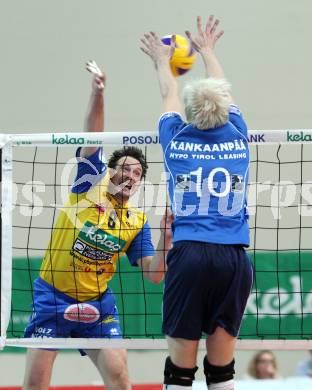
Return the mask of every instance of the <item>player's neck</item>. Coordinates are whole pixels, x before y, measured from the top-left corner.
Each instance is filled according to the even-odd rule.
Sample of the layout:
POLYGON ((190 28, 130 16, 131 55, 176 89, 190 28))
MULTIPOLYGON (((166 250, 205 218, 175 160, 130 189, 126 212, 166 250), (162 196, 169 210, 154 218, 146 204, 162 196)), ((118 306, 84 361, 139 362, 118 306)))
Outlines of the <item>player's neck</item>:
POLYGON ((126 206, 128 203, 129 198, 124 196, 125 195, 120 194, 116 194, 112 195, 113 196, 111 197, 115 200, 117 204, 122 206, 126 206))

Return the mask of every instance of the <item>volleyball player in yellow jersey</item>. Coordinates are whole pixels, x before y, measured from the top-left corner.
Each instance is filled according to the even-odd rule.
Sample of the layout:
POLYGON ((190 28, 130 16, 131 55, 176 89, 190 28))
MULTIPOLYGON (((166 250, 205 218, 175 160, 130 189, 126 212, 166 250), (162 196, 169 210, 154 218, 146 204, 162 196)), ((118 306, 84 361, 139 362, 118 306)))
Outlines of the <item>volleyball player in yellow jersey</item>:
MULTIPOLYGON (((161 224, 161 235, 155 255, 151 239, 150 228, 145 214, 129 205, 128 200, 137 191, 141 180, 146 174, 147 166, 144 156, 139 148, 131 147, 116 150, 106 164, 102 149, 95 147, 85 147, 77 149, 77 158, 78 166, 76 179, 68 199, 56 222, 51 239, 42 264, 39 278, 34 282, 33 314, 25 331, 25 337, 94 337, 98 338, 113 337, 121 337, 118 314, 113 293, 107 286, 108 281, 113 277, 120 254, 126 253, 131 264, 140 266, 145 276, 153 282, 158 283, 163 279, 165 256, 171 245, 171 231, 163 227, 171 224, 171 216, 163 217, 161 224)), ((128 375, 125 350, 118 349, 112 350, 83 350, 91 359, 98 369, 108 390, 129 390, 131 387, 128 375)), ((48 390, 53 364, 58 351, 43 349, 32 349, 28 351, 24 384, 24 390, 48 390)), ((86 68, 94 74, 90 106, 87 116, 86 131, 102 131, 104 127, 104 93, 106 77, 92 60, 86 68)))

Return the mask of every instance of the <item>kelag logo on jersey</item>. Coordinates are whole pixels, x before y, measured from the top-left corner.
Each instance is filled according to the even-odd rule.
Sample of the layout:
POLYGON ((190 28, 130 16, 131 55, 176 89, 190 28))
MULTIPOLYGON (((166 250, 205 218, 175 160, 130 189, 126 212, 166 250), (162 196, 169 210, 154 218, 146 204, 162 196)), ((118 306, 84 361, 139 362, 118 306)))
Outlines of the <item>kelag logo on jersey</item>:
POLYGON ((80 232, 73 245, 72 252, 83 256, 86 258, 96 261, 103 261, 106 263, 111 263, 111 260, 115 253, 123 252, 122 251, 126 243, 127 242, 106 232, 98 228, 92 223, 87 221, 84 226, 80 232))
POLYGON ((117 237, 115 237, 108 233, 98 228, 93 224, 91 222, 87 221, 77 237, 80 238, 85 242, 105 251, 116 253, 122 250, 126 243, 125 241, 117 237))

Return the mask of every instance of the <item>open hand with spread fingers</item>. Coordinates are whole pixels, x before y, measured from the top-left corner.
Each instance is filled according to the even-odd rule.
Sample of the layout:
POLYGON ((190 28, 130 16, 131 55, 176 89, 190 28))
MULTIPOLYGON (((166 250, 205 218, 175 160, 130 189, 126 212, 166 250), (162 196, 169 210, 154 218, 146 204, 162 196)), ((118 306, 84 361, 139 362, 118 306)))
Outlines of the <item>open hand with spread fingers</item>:
POLYGON ((91 60, 86 63, 86 69, 94 76, 92 85, 94 90, 98 90, 102 91, 104 89, 106 81, 106 76, 98 66, 94 60, 91 60))
POLYGON ((175 49, 176 38, 175 35, 172 35, 171 40, 171 45, 169 46, 164 44, 155 32, 145 33, 141 41, 143 45, 140 49, 151 58, 156 68, 158 64, 162 61, 166 61, 169 63, 175 49))
POLYGON ((207 24, 203 30, 202 24, 202 20, 200 16, 197 17, 197 36, 193 37, 189 30, 185 31, 185 33, 190 40, 194 49, 200 53, 206 50, 210 50, 214 49, 215 45, 219 39, 224 33, 224 30, 217 31, 219 23, 219 19, 215 19, 213 15, 210 15, 207 24))

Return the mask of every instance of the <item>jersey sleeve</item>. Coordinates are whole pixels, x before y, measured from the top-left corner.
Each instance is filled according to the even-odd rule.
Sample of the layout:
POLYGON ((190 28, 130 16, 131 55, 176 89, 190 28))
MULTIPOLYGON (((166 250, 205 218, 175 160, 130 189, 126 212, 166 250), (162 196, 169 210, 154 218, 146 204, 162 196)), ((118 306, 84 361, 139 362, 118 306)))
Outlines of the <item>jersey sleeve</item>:
POLYGON ((146 221, 143 227, 134 239, 126 252, 126 253, 132 266, 137 266, 137 261, 142 258, 148 256, 153 256, 155 251, 152 242, 150 224, 146 221))
POLYGON ((159 131, 159 136, 160 142, 163 148, 167 146, 167 145, 181 128, 184 124, 181 114, 180 114, 176 112, 167 112, 160 116, 158 127, 159 131))
POLYGON ((105 157, 102 148, 98 148, 95 153, 87 157, 80 157, 81 148, 78 148, 76 154, 77 162, 78 162, 76 178, 72 187, 72 192, 78 194, 86 192, 93 186, 99 182, 104 176, 106 174, 107 168, 105 161, 105 157))
POLYGON ((248 131, 247 126, 243 118, 242 113, 237 105, 232 104, 230 105, 229 116, 229 121, 236 127, 239 132, 243 134, 247 139, 248 136, 248 131))

